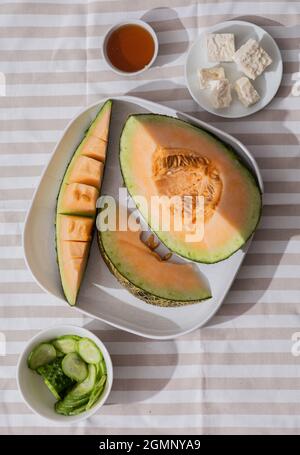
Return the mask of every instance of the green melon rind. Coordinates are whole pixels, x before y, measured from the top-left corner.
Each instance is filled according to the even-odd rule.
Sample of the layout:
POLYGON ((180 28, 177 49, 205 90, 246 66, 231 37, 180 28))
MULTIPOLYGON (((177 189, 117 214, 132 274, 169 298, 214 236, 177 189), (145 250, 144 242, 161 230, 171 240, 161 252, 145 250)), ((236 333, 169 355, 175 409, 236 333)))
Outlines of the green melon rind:
MULTIPOLYGON (((64 213, 59 213, 58 209, 59 205, 59 198, 68 176, 68 171, 75 157, 79 155, 83 144, 85 139, 89 137, 89 133, 94 126, 101 118, 106 109, 112 110, 112 100, 107 100, 101 108, 99 112, 86 131, 83 139, 78 146, 75 151, 68 165, 59 189, 57 200, 55 222, 55 241, 56 255, 63 291, 67 301, 71 306, 75 306, 77 297, 80 289, 80 286, 77 292, 76 296, 70 295, 66 287, 63 282, 63 271, 60 265, 59 251, 58 244, 58 228, 59 224, 58 219, 59 219, 58 215, 64 213)), ((90 251, 90 247, 89 250, 86 261, 85 268, 86 268, 88 262, 90 251)), ((104 175, 105 169, 106 159, 104 163, 103 175, 104 175)), ((109 137, 108 135, 107 149, 109 145, 109 137)), ((72 216, 76 214, 65 214, 72 216)), ((89 217, 85 214, 83 214, 84 217, 89 217)), ((90 244, 91 247, 93 238, 92 238, 90 244)), ((93 228, 92 237, 95 230, 93 228)), ((99 191, 100 195, 101 188, 100 186, 99 191)), ((95 218, 95 214, 91 217, 95 218)), ((76 215, 81 217, 81 214, 76 215)), ((102 178, 101 187, 103 180, 102 178)))
POLYGON ((223 148, 224 152, 231 156, 231 158, 235 160, 240 170, 244 173, 250 184, 252 185, 256 192, 258 210, 257 211, 256 221, 251 228, 248 235, 241 239, 229 253, 220 255, 213 258, 198 257, 192 253, 188 254, 178 248, 171 245, 169 239, 168 233, 157 231, 155 233, 161 242, 171 251, 182 257, 199 263, 212 264, 226 260, 244 246, 254 233, 259 223, 262 212, 262 195, 257 180, 253 174, 234 150, 233 148, 225 144, 211 133, 184 120, 165 115, 148 113, 150 114, 133 114, 128 117, 123 127, 120 138, 119 160, 122 177, 129 194, 132 198, 145 221, 151 229, 151 224, 141 209, 138 203, 135 202, 135 198, 131 187, 132 187, 131 183, 127 181, 123 167, 127 166, 122 161, 124 153, 127 153, 122 151, 127 148, 124 144, 125 139, 126 129, 127 128, 131 127, 130 123, 137 118, 146 117, 154 121, 161 120, 174 120, 178 125, 187 127, 199 134, 199 131, 208 138, 213 141, 223 148))
POLYGON ((198 303, 205 300, 209 299, 213 296, 208 292, 207 296, 200 299, 194 300, 179 300, 167 299, 163 297, 153 294, 137 286, 130 281, 123 275, 120 272, 112 261, 107 254, 104 247, 101 236, 101 232, 99 230, 97 234, 98 244, 99 248, 103 259, 111 273, 112 273, 122 286, 123 286, 131 293, 138 298, 149 304, 162 307, 178 307, 198 303))

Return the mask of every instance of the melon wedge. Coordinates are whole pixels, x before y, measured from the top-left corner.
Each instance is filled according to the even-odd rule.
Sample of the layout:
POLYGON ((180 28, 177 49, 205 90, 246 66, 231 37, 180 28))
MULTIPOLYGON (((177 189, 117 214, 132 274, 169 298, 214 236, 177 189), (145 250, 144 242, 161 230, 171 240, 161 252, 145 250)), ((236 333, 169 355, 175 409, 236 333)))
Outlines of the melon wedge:
POLYGON ((241 248, 254 232, 260 218, 262 204, 260 191, 254 176, 231 148, 204 130, 179 119, 155 114, 130 115, 123 129, 120 142, 120 164, 125 184, 145 220, 163 243, 173 252, 192 260, 205 263, 214 263, 225 259, 241 248), (190 222, 183 224, 182 228, 174 227, 175 215, 181 213, 180 205, 187 195, 194 203, 200 198, 204 203, 202 214, 202 224, 203 230, 201 238, 190 234, 196 233, 195 214, 195 204, 190 210, 190 222), (178 206, 174 205, 169 209, 165 201, 162 208, 170 212, 171 221, 169 229, 164 229, 158 214, 148 209, 153 201, 153 197, 178 197, 178 206), (140 204, 140 197, 144 198, 148 204, 140 204))
POLYGON ((70 214, 86 216, 94 216, 96 212, 96 204, 99 194, 99 190, 94 187, 80 183, 71 183, 63 186, 60 197, 58 203, 58 213, 65 214, 70 214))
POLYGON ((100 187, 103 171, 104 166, 103 162, 84 156, 78 156, 69 174, 67 183, 80 183, 88 185, 93 186, 98 189, 100 187))
POLYGON ((85 140, 82 145, 80 152, 83 155, 94 159, 103 162, 105 161, 106 155, 107 142, 95 136, 90 136, 85 139, 85 140))
POLYGON ((80 216, 73 216, 58 214, 56 220, 57 226, 57 230, 60 240, 64 241, 68 241, 87 242, 92 240, 92 235, 94 224, 93 218, 86 217, 80 216))
POLYGON ((90 249, 95 220, 96 205, 100 192, 105 161, 112 104, 110 99, 102 107, 97 116, 88 129, 85 136, 75 152, 66 170, 60 189, 57 202, 56 217, 56 241, 57 257, 61 281, 65 297, 70 305, 75 305, 80 287, 83 278, 90 249))
POLYGON ((65 295, 68 301, 71 305, 75 305, 78 292, 86 266, 88 256, 90 248, 90 242, 66 241, 60 241, 58 245, 58 258, 60 266, 61 278, 65 295))
POLYGON ((161 306, 178 306, 195 303, 211 297, 211 293, 209 285, 205 277, 200 274, 195 265, 190 263, 182 264, 174 263, 169 260, 162 260, 159 255, 143 242, 140 237, 142 232, 129 230, 101 231, 98 232, 98 242, 103 258, 110 270, 122 285, 130 292, 139 298, 150 304, 161 306))

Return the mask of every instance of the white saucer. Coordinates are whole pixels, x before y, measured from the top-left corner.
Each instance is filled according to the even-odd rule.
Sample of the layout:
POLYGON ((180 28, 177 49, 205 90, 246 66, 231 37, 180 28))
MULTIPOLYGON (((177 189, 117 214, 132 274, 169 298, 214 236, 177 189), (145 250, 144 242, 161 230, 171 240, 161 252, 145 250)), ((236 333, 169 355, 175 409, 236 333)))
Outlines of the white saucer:
MULTIPOLYGON (((190 49, 187 58, 185 68, 185 75, 187 86, 193 99, 204 109, 211 113, 222 117, 233 118, 237 118, 246 116, 258 111, 265 107, 274 97, 280 85, 283 72, 283 67, 281 53, 274 39, 262 28, 254 24, 242 21, 227 21, 218 24, 205 30, 194 43, 190 49), (271 57, 273 61, 271 65, 255 81, 251 81, 261 97, 257 103, 248 108, 242 105, 237 96, 234 90, 232 90, 233 100, 231 104, 228 108, 216 109, 211 105, 207 91, 199 89, 198 70, 201 68, 213 67, 217 63, 212 63, 207 61, 206 40, 207 33, 234 33, 235 39, 236 50, 250 38, 257 40, 271 57)), ((225 68, 226 77, 233 83, 244 74, 238 70, 234 62, 225 62, 219 64, 225 68)))

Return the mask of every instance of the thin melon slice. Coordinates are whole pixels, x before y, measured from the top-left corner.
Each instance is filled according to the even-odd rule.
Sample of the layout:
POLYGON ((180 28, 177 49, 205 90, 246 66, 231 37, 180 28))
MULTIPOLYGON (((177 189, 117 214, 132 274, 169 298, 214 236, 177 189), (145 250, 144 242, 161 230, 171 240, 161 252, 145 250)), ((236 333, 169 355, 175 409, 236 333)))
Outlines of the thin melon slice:
POLYGON ((60 195, 57 209, 58 213, 65 214, 70 214, 86 216, 94 216, 96 212, 96 204, 99 194, 99 190, 92 186, 79 183, 72 183, 64 185, 63 190, 60 195))
POLYGON ((92 136, 87 137, 83 143, 80 152, 83 155, 94 159, 99 161, 104 162, 106 157, 107 142, 105 141, 100 138, 90 135, 92 136))
POLYGON ((66 170, 59 192, 57 204, 56 223, 56 234, 57 256, 62 286, 67 300, 71 305, 75 305, 80 286, 84 273, 90 248, 95 219, 96 203, 99 196, 106 153, 112 102, 110 100, 105 103, 87 131, 85 136, 76 150, 66 170), (95 130, 96 135, 92 136, 95 130))
POLYGON ((194 264, 189 263, 183 264, 175 263, 161 259, 160 256, 141 241, 141 232, 128 230, 102 231, 98 231, 98 243, 104 260, 111 271, 122 285, 129 291, 139 298, 153 305, 166 306, 177 306, 194 303, 211 297, 211 292, 208 282, 205 277, 201 275, 194 264))
POLYGON ((94 222, 93 218, 78 216, 72 216, 59 214, 57 217, 57 221, 56 226, 57 237, 62 240, 71 241, 79 241, 84 242, 91 241, 94 222))
POLYGON ((130 115, 123 129, 120 142, 120 161, 123 177, 128 190, 146 221, 162 242, 172 251, 186 258, 203 263, 214 263, 225 259, 241 248, 253 233, 259 221, 262 203, 260 190, 254 177, 235 152, 225 144, 204 130, 179 119, 155 114, 130 115), (148 209, 153 203, 153 197, 168 197, 162 203, 163 211, 170 213, 171 221, 168 229, 162 228, 161 215, 148 209), (196 203, 199 198, 205 203, 202 213, 202 236, 192 236, 198 232, 195 221, 198 207, 196 203), (183 217, 185 196, 189 196, 192 203, 189 207, 190 215, 187 223, 183 217), (181 213, 182 228, 174 227, 177 214, 181 213), (169 208, 169 197, 177 197, 178 202, 169 208), (145 199, 147 204, 140 205, 141 197, 145 199))
POLYGON ((62 284, 65 295, 68 301, 71 305, 75 305, 77 296, 85 269, 90 248, 90 242, 61 241, 58 248, 58 258, 61 277, 62 284))
POLYGON ((103 163, 97 160, 84 156, 78 156, 68 176, 67 183, 80 183, 92 186, 99 188, 100 186, 104 167, 103 163))
POLYGON ((105 103, 100 113, 99 114, 97 119, 91 124, 89 132, 91 135, 99 138, 106 142, 108 141, 109 132, 109 128, 111 112, 111 101, 107 101, 109 102, 105 103), (97 121, 100 119, 102 121, 97 121))

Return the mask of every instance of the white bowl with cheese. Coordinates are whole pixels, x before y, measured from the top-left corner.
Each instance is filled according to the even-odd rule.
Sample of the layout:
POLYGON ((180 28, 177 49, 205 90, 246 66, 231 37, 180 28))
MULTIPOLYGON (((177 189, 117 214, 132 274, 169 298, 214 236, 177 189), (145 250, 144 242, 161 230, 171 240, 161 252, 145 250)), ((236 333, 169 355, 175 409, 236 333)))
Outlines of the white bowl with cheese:
MULTIPOLYGON (((233 118, 237 118, 247 116, 264 108, 273 98, 276 94, 282 80, 283 68, 282 59, 279 48, 270 34, 260 27, 252 23, 241 21, 226 21, 209 28, 204 31, 198 38, 191 47, 186 60, 185 71, 186 84, 193 99, 204 109, 209 112, 222 117, 233 118), (240 68, 239 65, 232 61, 213 62, 209 61, 208 56, 209 51, 213 56, 213 50, 208 38, 212 34, 234 34, 236 52, 242 46, 250 40, 256 40, 271 58, 272 62, 255 80, 248 79, 252 87, 243 80, 239 83, 238 91, 245 89, 244 98, 246 103, 249 96, 253 96, 254 103, 248 107, 241 102, 234 87, 236 81, 246 76, 240 68), (221 107, 223 100, 225 105, 228 98, 228 88, 225 83, 220 88, 218 93, 217 87, 220 81, 215 81, 210 85, 214 89, 208 90, 201 88, 201 82, 199 79, 199 70, 205 68, 212 68, 215 67, 220 67, 224 69, 226 76, 231 85, 231 92, 232 100, 229 106, 219 108, 213 107, 217 102, 221 107), (218 96, 224 96, 224 100, 218 98, 218 96), (257 102, 257 92, 260 96, 257 102)), ((227 42, 223 43, 225 50, 227 45, 229 54, 232 43, 229 36, 227 42)), ((253 62, 255 67, 258 62, 253 62)))

